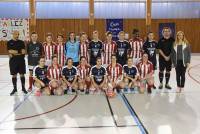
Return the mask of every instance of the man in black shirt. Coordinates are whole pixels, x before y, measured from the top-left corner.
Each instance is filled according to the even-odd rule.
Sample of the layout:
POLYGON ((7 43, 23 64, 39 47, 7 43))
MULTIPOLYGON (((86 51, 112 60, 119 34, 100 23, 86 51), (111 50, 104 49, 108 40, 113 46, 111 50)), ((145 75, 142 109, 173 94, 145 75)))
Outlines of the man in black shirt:
POLYGON ((38 65, 39 60, 42 55, 43 51, 43 48, 41 43, 39 42, 38 42, 37 38, 38 40, 38 36, 36 32, 33 32, 31 35, 31 40, 27 45, 28 62, 29 72, 29 87, 28 91, 32 91, 33 78, 32 76, 33 72, 33 68, 38 65))
POLYGON ((27 93, 27 92, 25 88, 25 78, 24 74, 26 73, 25 58, 24 60, 25 54, 25 45, 23 41, 18 39, 19 37, 19 32, 17 31, 13 31, 13 39, 7 42, 7 48, 9 55, 9 61, 10 73, 12 76, 12 80, 13 86, 14 88, 10 94, 10 95, 14 95, 17 91, 17 75, 19 72, 21 81, 22 86, 22 90, 26 95, 27 93))
POLYGON ((162 81, 163 83, 164 72, 166 69, 165 76, 166 81, 165 88, 170 89, 171 89, 171 88, 168 83, 170 78, 170 72, 172 67, 172 63, 170 58, 170 54, 173 46, 174 40, 175 39, 171 37, 171 29, 167 27, 163 28, 162 32, 163 36, 164 37, 160 39, 158 43, 159 55, 159 76, 160 84, 159 89, 162 89, 163 88, 163 84, 162 81))

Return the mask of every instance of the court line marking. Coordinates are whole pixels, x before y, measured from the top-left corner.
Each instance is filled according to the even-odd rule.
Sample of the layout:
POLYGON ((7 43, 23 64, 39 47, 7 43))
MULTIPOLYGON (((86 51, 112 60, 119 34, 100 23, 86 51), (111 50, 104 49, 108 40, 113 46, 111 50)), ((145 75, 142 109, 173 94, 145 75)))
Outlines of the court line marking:
POLYGON ((196 80, 192 75, 190 72, 191 70, 192 69, 200 65, 200 64, 196 64, 196 65, 191 66, 188 70, 187 72, 190 78, 199 84, 200 84, 200 81, 196 80))
POLYGON ((56 111, 63 108, 68 105, 72 103, 77 97, 78 96, 76 92, 76 95, 68 102, 63 105, 60 106, 54 109, 41 113, 30 116, 25 117, 17 118, 13 120, 4 121, 3 123, 5 123, 15 121, 23 120, 27 119, 32 118, 43 115, 56 111))
MULTIPOLYGON (((72 128, 72 129, 75 128, 87 129, 88 128, 118 128, 115 126, 81 126, 79 127, 43 127, 29 128, 21 128, 7 129, 0 129, 1 130, 28 130, 31 129, 29 130, 34 129, 59 129, 72 128)), ((119 128, 134 127, 139 127, 136 125, 122 125, 118 126, 119 128)))
POLYGON ((17 104, 11 112, 6 116, 4 116, 6 117, 2 119, 0 123, 0 126, 4 121, 5 123, 6 119, 10 117, 22 104, 27 100, 30 95, 31 97, 31 93, 32 94, 34 90, 33 90, 27 95, 25 95, 25 98, 17 104))
POLYGON ((117 122, 114 116, 114 113, 111 106, 109 99, 105 92, 106 91, 104 91, 107 102, 110 110, 111 115, 113 119, 115 126, 118 127, 117 122))
POLYGON ((142 134, 149 134, 147 130, 141 121, 136 112, 130 104, 128 100, 124 94, 119 94, 121 97, 123 101, 127 107, 129 111, 134 119, 142 134))

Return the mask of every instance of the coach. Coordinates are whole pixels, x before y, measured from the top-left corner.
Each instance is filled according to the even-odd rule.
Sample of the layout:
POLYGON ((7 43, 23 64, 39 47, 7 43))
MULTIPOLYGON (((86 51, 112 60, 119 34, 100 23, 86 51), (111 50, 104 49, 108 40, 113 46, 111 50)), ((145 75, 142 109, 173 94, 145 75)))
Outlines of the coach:
POLYGON ((14 88, 10 94, 11 96, 15 94, 17 91, 17 75, 19 72, 21 81, 22 86, 22 90, 26 95, 27 93, 27 92, 25 88, 25 78, 24 74, 26 73, 25 58, 24 60, 25 54, 25 43, 21 40, 19 40, 19 32, 17 31, 13 31, 13 39, 7 42, 7 48, 9 55, 9 61, 10 73, 12 76, 12 80, 13 86, 14 88))

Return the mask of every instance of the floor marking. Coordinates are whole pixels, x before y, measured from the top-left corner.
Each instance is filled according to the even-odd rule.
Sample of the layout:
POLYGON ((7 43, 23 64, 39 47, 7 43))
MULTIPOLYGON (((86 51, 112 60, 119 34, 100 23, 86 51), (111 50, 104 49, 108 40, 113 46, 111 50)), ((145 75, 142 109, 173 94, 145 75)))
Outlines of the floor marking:
POLYGON ((130 104, 128 100, 124 94, 120 94, 121 97, 128 109, 135 121, 137 125, 141 131, 142 134, 149 134, 147 130, 144 126, 140 119, 139 118, 135 111, 130 104))
POLYGON ((25 117, 17 118, 13 120, 4 121, 3 123, 14 121, 17 121, 26 119, 33 118, 38 116, 45 115, 45 114, 53 112, 58 110, 70 104, 76 99, 78 95, 77 94, 71 99, 73 100, 71 100, 65 104, 56 108, 42 113, 38 114, 37 114, 30 116, 25 117))

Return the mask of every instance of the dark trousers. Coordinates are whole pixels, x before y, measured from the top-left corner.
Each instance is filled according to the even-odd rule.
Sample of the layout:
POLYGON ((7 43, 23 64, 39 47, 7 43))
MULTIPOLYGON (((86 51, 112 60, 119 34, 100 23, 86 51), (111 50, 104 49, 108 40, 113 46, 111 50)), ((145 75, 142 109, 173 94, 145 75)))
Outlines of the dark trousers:
POLYGON ((176 74, 177 86, 183 88, 185 84, 185 79, 186 67, 184 67, 183 62, 183 60, 178 60, 177 63, 177 65, 175 69, 176 69, 176 74))

